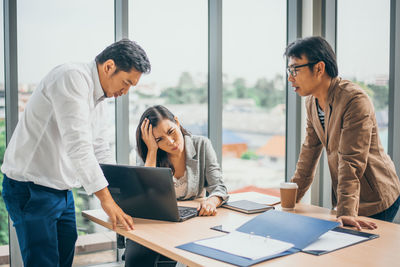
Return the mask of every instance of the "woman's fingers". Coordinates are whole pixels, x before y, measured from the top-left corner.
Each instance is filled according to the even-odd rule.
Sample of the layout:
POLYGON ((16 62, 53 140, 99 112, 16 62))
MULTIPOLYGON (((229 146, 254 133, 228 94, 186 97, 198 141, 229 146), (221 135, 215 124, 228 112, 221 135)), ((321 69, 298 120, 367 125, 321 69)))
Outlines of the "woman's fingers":
POLYGON ((146 132, 146 128, 148 121, 146 117, 142 123, 141 128, 142 136, 145 137, 147 130, 146 132))
POLYGON ((149 136, 149 131, 150 129, 148 128, 152 126, 150 125, 149 127, 149 120, 146 118, 143 122, 141 126, 142 135, 144 140, 148 140, 149 136))
POLYGON ((216 207, 214 205, 207 203, 203 203, 200 208, 199 215, 200 216, 212 216, 216 214, 216 207))

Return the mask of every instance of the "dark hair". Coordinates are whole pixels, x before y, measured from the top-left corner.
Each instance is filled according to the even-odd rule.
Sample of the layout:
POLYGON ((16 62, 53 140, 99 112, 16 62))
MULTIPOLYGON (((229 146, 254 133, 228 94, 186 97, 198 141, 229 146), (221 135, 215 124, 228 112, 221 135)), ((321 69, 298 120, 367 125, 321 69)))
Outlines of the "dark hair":
MULTIPOLYGON (((147 156, 148 150, 147 146, 144 142, 142 138, 141 126, 143 122, 146 118, 149 119, 149 123, 151 124, 153 128, 157 127, 158 123, 162 120, 167 119, 175 123, 176 123, 174 114, 165 107, 161 105, 158 105, 147 108, 142 115, 139 122, 138 126, 136 130, 136 141, 138 154, 142 159, 144 163, 147 156)), ((168 153, 160 149, 159 149, 157 153, 156 166, 159 167, 166 167, 171 168, 173 174, 176 172, 172 164, 168 158, 168 153)), ((191 134, 184 128, 180 125, 180 129, 184 137, 191 134)))
POLYGON ((130 72, 133 68, 142 73, 149 73, 151 69, 150 63, 145 51, 135 42, 125 38, 112 44, 103 50, 95 59, 96 63, 101 64, 112 58, 115 63, 117 68, 115 72, 116 73, 120 70, 127 72, 130 72))
MULTIPOLYGON (((300 59, 304 55, 306 56, 310 63, 322 61, 325 63, 325 69, 328 75, 333 78, 338 76, 338 70, 335 53, 327 41, 323 38, 318 36, 309 37, 302 39, 297 40, 288 45, 284 54, 287 57, 295 57, 300 59)), ((312 71, 313 65, 309 66, 312 71)))

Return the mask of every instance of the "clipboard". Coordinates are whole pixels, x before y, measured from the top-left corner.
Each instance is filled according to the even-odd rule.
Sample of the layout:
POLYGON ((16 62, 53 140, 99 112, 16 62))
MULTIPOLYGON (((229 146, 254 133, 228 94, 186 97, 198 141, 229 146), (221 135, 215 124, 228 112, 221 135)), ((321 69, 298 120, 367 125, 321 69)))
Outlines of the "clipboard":
POLYGON ((330 231, 349 235, 361 237, 365 238, 364 239, 356 242, 352 242, 346 245, 337 247, 333 249, 325 250, 307 250, 307 248, 303 249, 302 252, 318 256, 326 254, 337 250, 351 246, 377 238, 380 236, 376 234, 374 234, 368 233, 340 227, 335 228, 330 231))

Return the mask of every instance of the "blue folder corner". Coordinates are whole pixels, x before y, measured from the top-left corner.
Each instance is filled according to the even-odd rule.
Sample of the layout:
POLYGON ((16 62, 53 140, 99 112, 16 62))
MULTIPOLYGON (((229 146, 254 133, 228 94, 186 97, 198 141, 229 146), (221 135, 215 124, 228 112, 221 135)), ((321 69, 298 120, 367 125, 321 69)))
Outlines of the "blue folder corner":
POLYGON ((176 247, 183 250, 184 250, 204 256, 225 262, 238 266, 250 266, 270 259, 288 255, 293 254, 300 251, 300 250, 293 248, 281 253, 258 259, 254 260, 236 255, 235 255, 222 251, 211 248, 196 244, 193 242, 181 245, 176 247))

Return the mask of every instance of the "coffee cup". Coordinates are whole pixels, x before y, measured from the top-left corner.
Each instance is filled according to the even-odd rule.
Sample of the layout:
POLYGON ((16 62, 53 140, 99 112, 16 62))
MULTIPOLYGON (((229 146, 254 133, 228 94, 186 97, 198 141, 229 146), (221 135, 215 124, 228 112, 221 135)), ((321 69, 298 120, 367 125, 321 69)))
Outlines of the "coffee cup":
POLYGON ((280 184, 281 208, 286 211, 294 210, 296 202, 297 193, 298 185, 295 183, 288 182, 284 182, 280 184))

